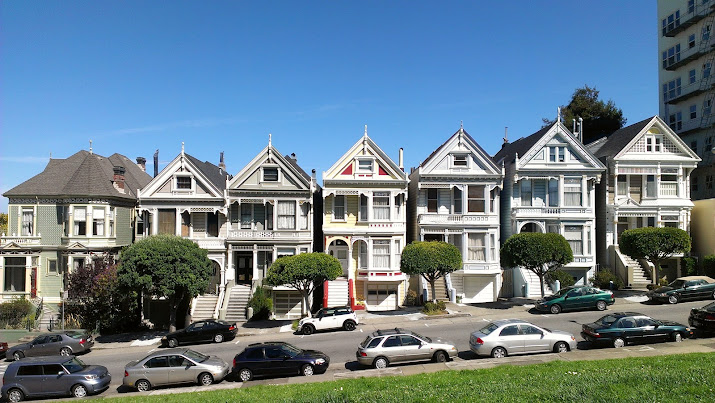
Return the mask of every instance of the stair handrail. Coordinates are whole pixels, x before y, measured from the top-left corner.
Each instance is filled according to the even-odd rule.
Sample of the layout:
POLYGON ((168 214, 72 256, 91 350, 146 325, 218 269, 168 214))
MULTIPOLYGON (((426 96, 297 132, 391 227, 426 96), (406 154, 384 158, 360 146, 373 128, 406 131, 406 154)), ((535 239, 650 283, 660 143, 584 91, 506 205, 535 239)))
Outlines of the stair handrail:
POLYGON ((447 288, 447 294, 449 299, 451 303, 456 303, 456 290, 453 286, 451 280, 451 273, 446 273, 444 277, 445 281, 445 284, 447 288))
POLYGON ((223 298, 225 291, 225 287, 219 287, 219 292, 214 308, 213 318, 218 319, 219 319, 220 309, 222 304, 223 298))

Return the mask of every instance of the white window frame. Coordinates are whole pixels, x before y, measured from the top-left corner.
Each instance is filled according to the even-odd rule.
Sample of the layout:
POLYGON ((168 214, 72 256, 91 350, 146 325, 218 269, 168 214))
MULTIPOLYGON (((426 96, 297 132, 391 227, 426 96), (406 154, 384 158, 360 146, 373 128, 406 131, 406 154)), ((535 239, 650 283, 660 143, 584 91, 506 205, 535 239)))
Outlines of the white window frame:
POLYGON ((172 190, 175 192, 195 192, 196 187, 196 183, 195 179, 193 175, 189 173, 177 173, 173 175, 172 186, 172 190), (179 178, 189 178, 190 182, 190 188, 179 188, 179 178))
POLYGON ((358 203, 359 204, 358 219, 359 222, 365 222, 369 221, 369 207, 370 201, 368 196, 360 193, 358 203))
POLYGON ((76 206, 78 207, 73 207, 72 212, 73 217, 72 218, 73 227, 71 233, 75 236, 88 236, 89 231, 88 230, 89 225, 87 225, 87 212, 89 208, 85 206, 80 206, 82 207, 76 206), (84 234, 80 234, 79 227, 78 223, 82 222, 84 223, 84 234), (78 219, 77 211, 83 211, 82 219, 78 219))
POLYGON ((276 207, 277 207, 276 211, 277 221, 276 226, 278 230, 296 230, 297 226, 297 208, 295 200, 278 200, 276 207), (284 209, 286 207, 292 206, 293 213, 281 214, 282 205, 284 209), (282 225, 281 218, 285 219, 292 220, 292 225, 282 225))
POLYGON ((105 237, 107 232, 106 229, 106 208, 102 207, 91 207, 92 215, 92 236, 101 237, 105 237), (96 218, 95 216, 95 211, 100 212, 96 218))
POLYGON ((47 264, 47 269, 46 271, 48 275, 59 275, 59 271, 58 260, 56 259, 47 258, 46 260, 47 264), (54 263, 54 269, 53 271, 52 267, 54 263))
POLYGON ((573 255, 578 256, 583 256, 585 253, 583 234, 583 225, 564 225, 564 236, 572 249, 573 255), (578 252, 572 247, 579 244, 580 251, 578 252))
POLYGON ((487 253, 488 255, 487 244, 488 234, 485 232, 471 232, 467 234, 467 261, 474 262, 487 262, 487 253), (477 240, 481 236, 482 245, 472 245, 472 241, 473 239, 477 240), (480 254, 482 255, 483 259, 480 260, 478 256, 480 254))
POLYGON ((550 146, 549 149, 549 163, 561 163, 566 162, 566 146, 550 146))
POLYGON ((458 153, 460 154, 451 154, 450 163, 451 161, 451 168, 470 168, 470 161, 469 154, 464 154, 458 153))
POLYGON ((34 207, 30 206, 31 207, 21 207, 20 212, 20 232, 21 236, 33 236, 35 233, 35 211, 34 207), (25 221, 26 213, 29 213, 29 220, 25 221))
POLYGON ((332 207, 332 222, 347 222, 347 196, 343 195, 333 195, 332 202, 333 206, 332 207), (336 208, 342 208, 342 218, 336 218, 336 208), (338 198, 342 198, 342 205, 337 205, 338 198))
POLYGON ((378 269, 391 269, 391 247, 392 247, 390 239, 376 239, 372 241, 372 260, 373 268, 378 269), (387 258, 387 266, 378 266, 378 262, 380 261, 379 257, 387 258), (386 245, 386 251, 384 250, 386 245))
POLYGON ((427 188, 426 190, 427 206, 426 204, 427 209, 427 213, 438 213, 439 211, 439 189, 435 188, 427 188), (434 211, 430 210, 430 202, 433 202, 435 206, 434 211), (430 193, 433 193, 434 197, 430 197, 430 193))
POLYGON ((372 219, 375 221, 390 221, 392 217, 392 211, 391 196, 390 192, 373 192, 372 199, 372 219), (387 205, 376 205, 376 199, 383 199, 387 200, 387 205), (380 214, 377 213, 381 211, 387 211, 387 217, 380 217, 380 214))
POLYGON ((275 166, 262 166, 261 169, 261 178, 260 182, 263 183, 280 183, 281 181, 281 170, 277 165, 275 166), (266 177, 266 170, 275 170, 276 172, 276 179, 274 180, 267 180, 266 177))
POLYGON ((563 190, 564 196, 564 201, 562 205, 572 207, 585 207, 585 202, 583 194, 583 185, 581 177, 565 177, 564 180, 563 190), (576 194, 578 193, 580 201, 580 204, 570 204, 567 195, 570 194, 576 194), (578 192, 574 191, 578 187, 578 192))
POLYGON ((374 175, 376 171, 375 167, 376 167, 375 159, 372 157, 359 157, 355 159, 355 175, 374 175), (369 164, 369 166, 362 166, 362 164, 369 164))

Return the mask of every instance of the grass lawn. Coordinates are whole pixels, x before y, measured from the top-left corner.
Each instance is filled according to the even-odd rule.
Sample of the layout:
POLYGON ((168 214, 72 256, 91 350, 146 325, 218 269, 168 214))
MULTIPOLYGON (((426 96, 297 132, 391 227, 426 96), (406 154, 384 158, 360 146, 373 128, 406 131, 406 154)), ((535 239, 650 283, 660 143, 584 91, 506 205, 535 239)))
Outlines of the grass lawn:
POLYGON ((695 353, 693 354, 573 362, 561 361, 524 366, 505 365, 482 370, 444 371, 435 373, 405 376, 366 378, 305 384, 270 386, 262 385, 248 388, 155 396, 151 397, 133 393, 124 398, 109 399, 136 402, 228 402, 253 401, 344 402, 399 402, 432 401, 468 402, 472 401, 515 402, 541 402, 554 401, 577 402, 635 402, 696 401, 715 402, 715 353, 695 353))

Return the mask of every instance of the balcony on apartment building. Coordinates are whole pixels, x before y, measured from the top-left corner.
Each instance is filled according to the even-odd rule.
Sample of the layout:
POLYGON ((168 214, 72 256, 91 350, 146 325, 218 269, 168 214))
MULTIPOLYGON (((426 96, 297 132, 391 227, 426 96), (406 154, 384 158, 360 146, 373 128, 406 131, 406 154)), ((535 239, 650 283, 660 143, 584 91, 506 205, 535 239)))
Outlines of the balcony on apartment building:
POLYGON ((673 71, 702 56, 712 51, 713 47, 715 44, 715 36, 711 35, 704 42, 702 41, 698 44, 681 51, 679 50, 681 45, 676 45, 676 51, 669 55, 661 61, 664 69, 669 71, 673 71))
POLYGON ((72 245, 77 243, 83 245, 87 247, 107 247, 111 248, 113 247, 124 246, 124 244, 118 244, 115 236, 99 236, 95 235, 91 236, 81 235, 67 235, 61 237, 61 245, 66 246, 72 245))
POLYGON ((291 240, 295 241, 300 240, 304 240, 308 241, 312 239, 312 235, 310 231, 306 229, 302 230, 281 230, 253 229, 232 229, 228 231, 228 240, 275 240, 291 240))
POLYGON ((672 105, 679 103, 701 94, 713 88, 715 84, 715 80, 711 74, 710 76, 683 87, 676 87, 664 92, 663 95, 664 102, 672 105))
POLYGON ((512 206, 512 216, 515 218, 538 217, 558 217, 563 219, 574 218, 584 218, 584 216, 591 217, 594 213, 594 209, 591 207, 581 207, 577 206, 569 207, 532 206, 531 206, 512 206))
POLYGON ((442 225, 452 225, 459 226, 475 224, 498 224, 499 220, 498 215, 494 214, 484 215, 486 214, 447 214, 425 213, 419 215, 418 222, 419 225, 427 225, 431 224, 442 225))
POLYGON ((711 1, 709 5, 706 1, 696 0, 681 18, 678 10, 677 12, 663 20, 661 30, 662 35, 668 37, 673 37, 682 32, 689 27, 700 21, 713 12, 715 7, 715 1, 711 1))
POLYGON ((27 245, 37 245, 41 244, 41 234, 33 235, 14 235, 16 234, 8 235, 3 234, 0 238, 0 245, 5 245, 10 243, 14 243, 22 246, 27 245))

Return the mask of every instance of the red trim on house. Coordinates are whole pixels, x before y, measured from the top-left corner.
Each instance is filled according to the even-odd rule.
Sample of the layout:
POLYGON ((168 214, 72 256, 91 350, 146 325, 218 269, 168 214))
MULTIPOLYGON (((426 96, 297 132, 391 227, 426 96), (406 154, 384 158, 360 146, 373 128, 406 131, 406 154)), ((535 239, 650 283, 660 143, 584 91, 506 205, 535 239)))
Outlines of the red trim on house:
POLYGON ((323 285, 323 306, 324 308, 328 307, 328 303, 329 287, 329 282, 326 280, 323 285))
POLYGON ((353 311, 358 310, 364 310, 366 306, 362 305, 356 305, 355 303, 354 290, 353 284, 354 286, 354 282, 353 278, 348 280, 349 302, 353 311))
POLYGON ((342 175, 351 175, 353 174, 353 170, 352 163, 350 163, 344 170, 341 174, 342 175))
POLYGON ((379 175, 388 175, 388 174, 382 167, 378 165, 379 171, 379 175))

